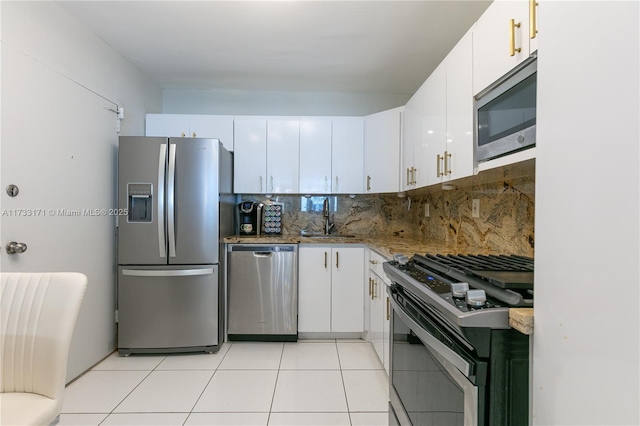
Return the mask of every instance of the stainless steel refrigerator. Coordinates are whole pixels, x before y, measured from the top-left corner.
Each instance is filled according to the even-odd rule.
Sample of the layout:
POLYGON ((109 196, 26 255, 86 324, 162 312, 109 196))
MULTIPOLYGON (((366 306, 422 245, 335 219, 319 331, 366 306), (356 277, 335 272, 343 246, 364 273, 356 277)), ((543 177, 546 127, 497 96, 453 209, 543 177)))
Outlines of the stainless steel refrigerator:
POLYGON ((220 302, 224 300, 221 269, 222 237, 233 234, 233 219, 235 198, 232 194, 232 156, 216 139, 138 137, 120 137, 118 153, 118 209, 127 215, 118 216, 118 269, 117 302, 118 346, 120 354, 206 351, 215 353, 222 343, 222 311, 220 302))

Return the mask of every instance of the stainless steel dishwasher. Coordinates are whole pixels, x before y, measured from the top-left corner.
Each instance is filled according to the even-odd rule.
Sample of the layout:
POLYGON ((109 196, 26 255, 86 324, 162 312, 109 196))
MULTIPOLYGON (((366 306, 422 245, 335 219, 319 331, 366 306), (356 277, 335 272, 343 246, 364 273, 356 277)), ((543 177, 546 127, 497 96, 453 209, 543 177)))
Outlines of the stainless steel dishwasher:
POLYGON ((228 244, 227 249, 229 304, 228 307, 228 340, 287 341, 297 341, 298 270, 297 244, 276 244, 272 245, 250 244, 228 244))

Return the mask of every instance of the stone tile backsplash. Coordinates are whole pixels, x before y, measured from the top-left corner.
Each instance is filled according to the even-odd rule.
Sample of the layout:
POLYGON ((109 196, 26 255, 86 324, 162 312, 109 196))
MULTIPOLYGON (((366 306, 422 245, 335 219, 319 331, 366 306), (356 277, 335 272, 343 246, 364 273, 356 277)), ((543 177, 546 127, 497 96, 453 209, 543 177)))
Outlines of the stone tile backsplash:
MULTIPOLYGON (((283 233, 298 233, 302 230, 323 231, 322 203, 325 198, 329 197, 332 220, 335 224, 334 232, 346 234, 389 235, 406 235, 419 236, 427 241, 444 242, 453 245, 462 252, 467 248, 487 248, 497 252, 534 257, 534 219, 535 179, 531 176, 481 183, 476 182, 453 190, 430 187, 408 192, 405 197, 399 197, 395 194, 358 195, 354 198, 344 195, 315 196, 308 198, 299 195, 275 196, 270 200, 284 203, 283 233), (479 218, 472 217, 472 199, 480 199, 479 218), (429 204, 429 217, 425 217, 425 207, 429 204)), ((244 195, 241 200, 270 201, 263 196, 244 195)))

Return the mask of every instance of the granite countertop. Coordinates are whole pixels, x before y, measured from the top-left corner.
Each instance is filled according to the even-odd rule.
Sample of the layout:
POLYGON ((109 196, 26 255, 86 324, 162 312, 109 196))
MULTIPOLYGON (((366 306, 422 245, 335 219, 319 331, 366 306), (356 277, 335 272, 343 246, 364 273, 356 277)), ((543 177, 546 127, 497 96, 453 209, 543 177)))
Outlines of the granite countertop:
MULTIPOLYGON (((453 244, 429 241, 418 236, 398 235, 354 235, 350 237, 304 237, 298 234, 284 234, 275 236, 241 236, 235 235, 224 238, 223 242, 227 244, 325 244, 363 244, 374 250, 384 257, 391 259, 394 254, 402 254, 410 257, 416 253, 427 254, 499 254, 487 250, 468 248, 464 250, 456 249, 453 244)), ((529 335, 533 333, 533 308, 511 308, 509 314, 509 322, 510 326, 524 334, 529 335)))
POLYGON ((407 256, 411 256, 416 253, 447 254, 493 254, 489 251, 468 249, 463 252, 454 248, 452 244, 429 241, 418 236, 396 235, 354 235, 350 237, 305 237, 298 234, 284 234, 275 236, 241 236, 235 235, 224 238, 224 243, 257 244, 363 244, 376 251, 385 257, 391 259, 394 254, 403 254, 407 256))

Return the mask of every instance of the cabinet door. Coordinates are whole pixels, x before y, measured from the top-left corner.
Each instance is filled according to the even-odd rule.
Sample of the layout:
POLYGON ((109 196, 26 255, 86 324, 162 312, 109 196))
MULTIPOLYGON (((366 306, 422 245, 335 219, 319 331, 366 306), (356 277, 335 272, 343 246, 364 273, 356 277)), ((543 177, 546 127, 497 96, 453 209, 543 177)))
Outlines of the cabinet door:
POLYGON ((447 165, 443 181, 457 179, 473 175, 473 153, 474 149, 473 142, 473 121, 472 52, 472 33, 468 32, 456 45, 445 59, 446 71, 446 135, 445 154, 447 158, 447 165))
POLYGON ((400 145, 401 117, 403 106, 371 115, 365 117, 365 159, 364 163, 365 171, 364 181, 365 193, 375 193, 396 192, 400 190, 399 172, 400 162, 400 145))
POLYGON ((298 290, 298 332, 331 332, 331 324, 331 247, 314 247, 300 246, 298 254, 299 269, 298 290))
POLYGON ((332 155, 331 151, 332 141, 331 119, 327 118, 300 118, 300 193, 305 194, 327 194, 331 192, 331 171, 332 163, 331 159, 332 155))
POLYGON ((146 126, 145 131, 145 136, 156 137, 188 137, 189 133, 189 118, 185 115, 161 114, 147 114, 145 122, 146 126))
POLYGON ((370 315, 370 339, 382 364, 384 361, 383 333, 384 327, 384 315, 383 294, 384 284, 381 278, 375 273, 371 272, 372 286, 373 291, 372 295, 370 315))
POLYGON ((267 120, 262 118, 243 118, 234 120, 234 146, 235 150, 234 155, 234 193, 241 194, 260 194, 266 192, 267 180, 266 163, 267 165, 266 154, 267 120))
POLYGON ((447 96, 446 67, 443 61, 425 82, 427 97, 425 108, 423 135, 425 146, 424 159, 426 166, 427 180, 429 185, 441 182, 444 171, 444 152, 446 148, 446 104, 447 96))
POLYGON ((189 120, 190 137, 209 138, 215 138, 219 139, 228 151, 233 152, 234 148, 234 116, 194 116, 189 120))
POLYGON ((362 332, 364 328, 364 248, 360 247, 351 248, 332 248, 332 288, 331 331, 336 332, 362 332))
POLYGON ((418 179, 422 170, 418 165, 416 160, 420 159, 421 153, 421 143, 420 139, 422 131, 420 118, 416 112, 407 105, 403 114, 402 126, 403 130, 402 135, 402 160, 400 180, 402 190, 406 190, 413 189, 418 187, 418 179))
POLYGON ((383 314, 383 345, 382 343, 383 353, 384 357, 383 362, 384 367, 389 375, 390 349, 390 321, 391 311, 390 298, 387 292, 387 289, 390 284, 388 280, 384 279, 384 285, 381 286, 383 290, 381 295, 383 302, 384 313, 383 314))
POLYGON ((364 121, 363 117, 334 117, 332 120, 332 133, 331 156, 332 171, 331 186, 332 193, 351 194, 363 194, 364 155, 364 121))
POLYGON ((524 60, 529 57, 529 20, 528 8, 529 4, 527 0, 501 0, 493 2, 479 19, 474 30, 473 43, 473 86, 474 94, 481 92, 524 60), (512 40, 516 50, 512 57, 510 50, 512 40), (515 25, 521 25, 512 29, 510 24, 512 19, 515 25))
POLYGON ((267 124, 267 178, 266 193, 271 193, 280 194, 291 193, 295 194, 299 192, 299 118, 280 118, 268 119, 267 124))

